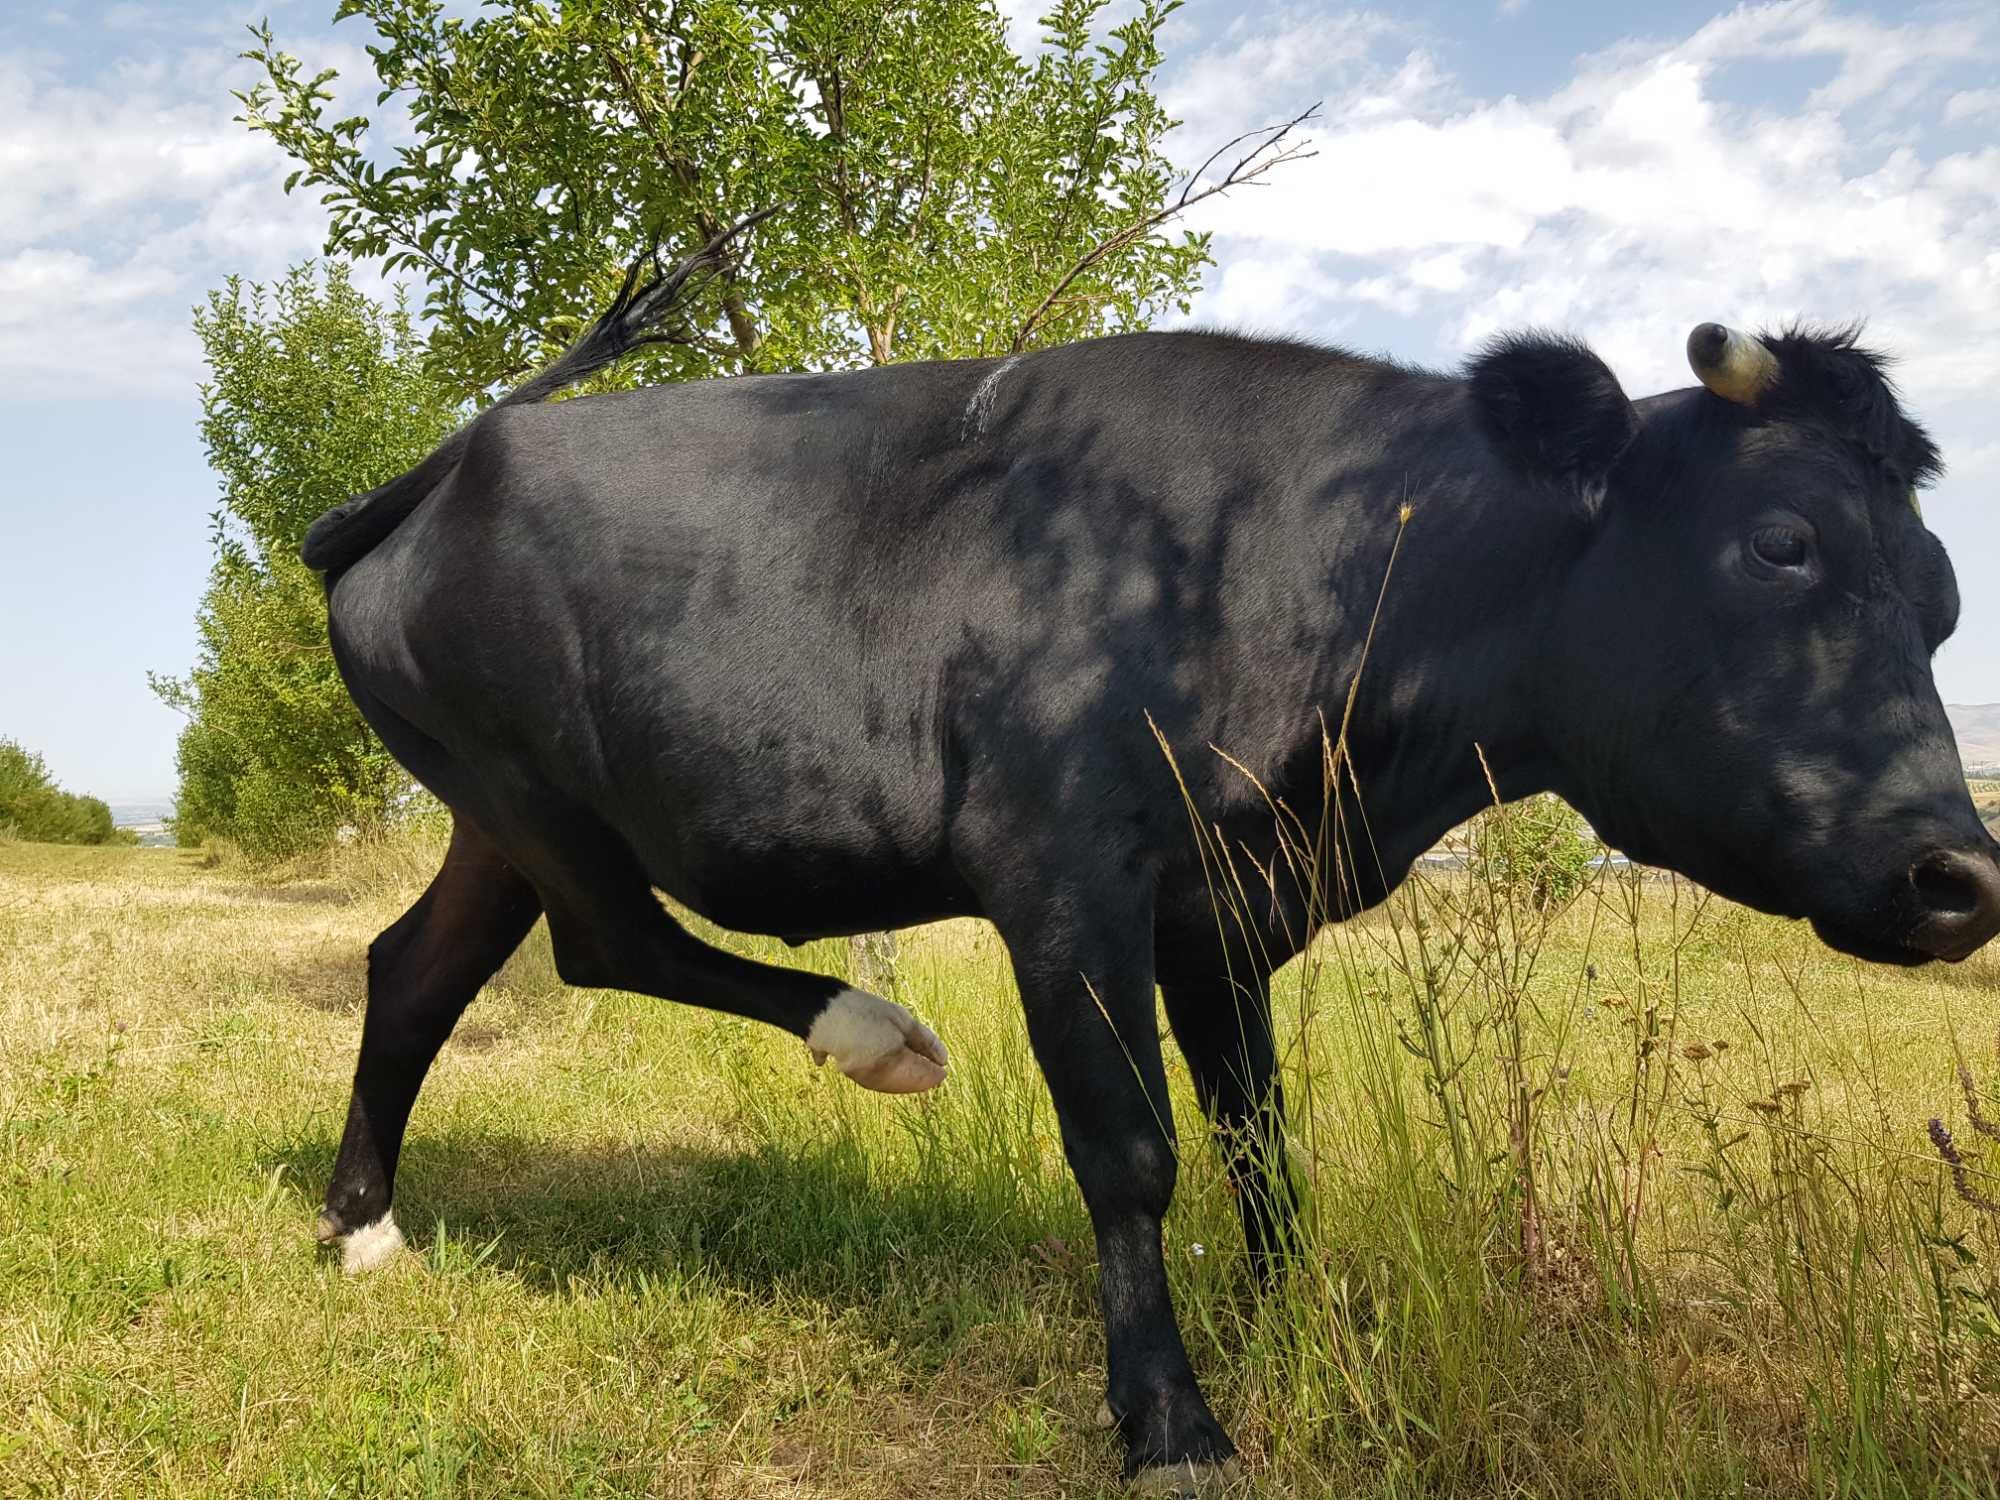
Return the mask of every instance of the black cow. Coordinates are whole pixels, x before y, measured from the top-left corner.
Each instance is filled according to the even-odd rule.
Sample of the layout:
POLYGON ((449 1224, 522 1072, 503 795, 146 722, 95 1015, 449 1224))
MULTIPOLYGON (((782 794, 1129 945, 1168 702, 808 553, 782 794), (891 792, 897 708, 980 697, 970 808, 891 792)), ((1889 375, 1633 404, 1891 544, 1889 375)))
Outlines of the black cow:
POLYGON ((1423 849, 1490 799, 1483 757, 1503 798, 1554 789, 1618 846, 1767 912, 1811 918, 1828 944, 1875 961, 1961 960, 2000 929, 2000 849, 1977 822, 1928 664, 1959 611, 1952 569, 1912 503, 1939 460, 1869 353, 1844 334, 1795 330, 1754 339, 1705 323, 1688 342, 1701 386, 1633 402, 1586 346, 1554 337, 1504 337, 1452 377, 1299 342, 1188 332, 1112 337, 1010 358, 709 382, 534 404, 644 338, 681 292, 687 267, 618 302, 569 356, 401 479, 321 518, 303 553, 328 579, 332 647, 360 711, 456 819, 448 857, 427 893, 371 947, 368 1004, 351 1109, 319 1231, 358 1270, 401 1244, 389 1209, 397 1157, 420 1080, 468 1001, 544 912, 563 979, 691 1002, 785 1028, 868 1088, 919 1091, 944 1079, 945 1048, 902 1007, 819 976, 755 964, 698 942, 662 908, 656 889, 727 927, 799 940, 977 914, 993 921, 1012 955, 1028 1027, 1097 1236, 1112 1412, 1134 1473, 1196 1474, 1233 1453, 1193 1378, 1169 1301, 1160 1234, 1176 1175, 1154 985, 1203 1100, 1228 1141, 1251 1249, 1264 1262, 1287 1238, 1282 1152, 1267 980, 1307 936, 1305 897, 1280 881, 1256 943, 1218 924, 1164 740, 1204 823, 1263 860, 1276 848, 1268 792, 1303 822, 1365 816, 1371 854, 1351 865, 1350 909, 1384 899, 1423 849), (1346 736, 1365 805, 1327 807, 1322 728, 1341 719, 1373 625, 1346 736))

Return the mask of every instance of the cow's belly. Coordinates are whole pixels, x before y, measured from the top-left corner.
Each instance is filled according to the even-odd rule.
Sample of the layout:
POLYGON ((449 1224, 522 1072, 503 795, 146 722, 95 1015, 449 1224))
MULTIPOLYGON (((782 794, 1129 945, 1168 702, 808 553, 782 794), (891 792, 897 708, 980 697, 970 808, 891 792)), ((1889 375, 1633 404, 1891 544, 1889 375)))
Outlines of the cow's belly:
POLYGON ((656 888, 710 920, 736 931, 774 935, 795 941, 918 924, 978 912, 976 898, 948 856, 940 806, 917 786, 900 786, 886 799, 878 781, 856 789, 829 781, 806 795, 790 777, 782 788, 746 771, 738 760, 734 775, 693 785, 668 777, 637 807, 624 799, 624 810, 603 809, 640 858, 656 888))
POLYGON ((914 925, 977 912, 977 900, 954 870, 867 859, 847 851, 794 845, 748 850, 730 847, 678 848, 665 860, 643 856, 656 886, 675 900, 728 930, 777 936, 792 942, 914 925))
POLYGON ((863 932, 914 926, 955 916, 977 914, 977 904, 970 892, 917 872, 888 873, 878 868, 853 871, 849 878, 820 878, 821 872, 803 872, 797 862, 774 861, 740 865, 687 893, 662 887, 668 894, 718 925, 735 931, 773 935, 793 943, 863 932))

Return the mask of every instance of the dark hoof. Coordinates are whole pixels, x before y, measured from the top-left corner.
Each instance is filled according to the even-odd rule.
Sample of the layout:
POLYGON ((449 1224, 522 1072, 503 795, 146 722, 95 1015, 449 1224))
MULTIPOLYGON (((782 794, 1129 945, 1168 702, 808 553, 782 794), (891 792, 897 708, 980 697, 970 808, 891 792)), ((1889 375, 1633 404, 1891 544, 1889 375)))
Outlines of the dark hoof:
POLYGON ((1198 1390, 1190 1388, 1153 1394, 1139 1410, 1123 1410, 1109 1397, 1097 1416, 1100 1425, 1116 1425, 1126 1442, 1125 1476, 1139 1494, 1168 1497, 1209 1497, 1237 1493, 1226 1486, 1241 1475, 1234 1445, 1207 1408, 1198 1390))
POLYGON ((1185 1462, 1142 1468, 1131 1481, 1130 1493, 1154 1500, 1238 1500, 1253 1493, 1239 1459, 1232 1457, 1217 1463, 1185 1462))
POLYGON ((341 1220, 332 1210, 328 1209, 320 1212, 315 1225, 315 1238, 321 1246, 333 1246, 347 1232, 341 1220))

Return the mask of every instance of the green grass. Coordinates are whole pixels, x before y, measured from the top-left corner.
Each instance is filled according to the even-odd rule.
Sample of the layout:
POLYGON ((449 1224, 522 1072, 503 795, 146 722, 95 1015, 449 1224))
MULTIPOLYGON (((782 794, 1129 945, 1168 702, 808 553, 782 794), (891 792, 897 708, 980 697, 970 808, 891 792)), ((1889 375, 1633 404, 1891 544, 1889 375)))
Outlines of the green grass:
POLYGON ((1978 815, 1990 830, 2000 826, 2000 780, 1988 779, 1974 779, 1968 782, 1978 815))
MULTIPOLYGON (((474 1005, 419 1101, 398 1189, 413 1252, 374 1278, 345 1279, 309 1236, 342 1121, 360 1018, 364 944, 419 889, 436 846, 406 839, 276 881, 173 850, 0 848, 0 1495, 1087 1495, 1115 1492, 1116 1444, 1092 1424, 1104 1379, 1089 1237, 991 929, 959 922, 904 936, 905 996, 953 1047, 952 1080, 916 1102, 866 1094, 761 1028, 650 1000, 561 987, 539 933, 474 1005)), ((1892 974, 1830 955, 1805 933, 1660 880, 1606 881, 1549 921, 1460 876, 1325 938, 1279 986, 1297 1159, 1311 1181, 1299 1264, 1278 1296, 1251 1293, 1230 1198, 1172 1052, 1184 1164, 1167 1246, 1185 1333, 1214 1403, 1265 1495, 1978 1495, 2000 1483, 2000 1224, 1957 1194, 1924 1129, 1940 1115, 1969 1157, 1967 1187, 1993 1196, 1955 1072, 1958 1047, 1982 1088, 1995 1080, 2000 963, 1892 974)), ((837 972, 844 944, 800 950, 733 939, 743 949, 837 972)))

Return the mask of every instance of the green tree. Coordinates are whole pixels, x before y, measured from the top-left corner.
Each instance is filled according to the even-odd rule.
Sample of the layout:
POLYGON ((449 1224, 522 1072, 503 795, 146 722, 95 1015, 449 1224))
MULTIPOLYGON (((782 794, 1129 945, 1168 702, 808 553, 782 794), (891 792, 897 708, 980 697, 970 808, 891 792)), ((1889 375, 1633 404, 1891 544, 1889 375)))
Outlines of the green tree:
MULTIPOLYGON (((1161 27, 1179 0, 1147 0, 1102 43, 1093 33, 1108 0, 1058 0, 1043 21, 1046 46, 1028 61, 1011 50, 993 0, 499 0, 474 21, 446 14, 442 0, 342 0, 337 16, 366 18, 382 36, 372 53, 383 100, 401 98, 416 134, 389 162, 370 155, 368 117, 333 118, 329 71, 309 74, 261 28, 250 54, 268 76, 240 97, 249 127, 269 135, 298 165, 287 186, 318 189, 331 217, 326 249, 425 277, 435 365, 471 395, 537 364, 604 304, 620 270, 655 235, 688 248, 755 208, 785 204, 727 277, 692 345, 661 350, 634 377, 655 379, 985 354, 1141 326, 1191 297, 1207 259, 1207 237, 1166 228, 1179 203, 1161 142, 1173 126, 1153 93, 1161 27)), ((1273 131, 1237 167, 1238 182, 1289 154, 1273 131)))
POLYGON ((377 823, 409 783, 353 707, 330 654, 322 583, 296 557, 299 538, 319 512, 417 462, 465 413, 424 364, 422 341, 402 300, 383 308, 356 290, 345 267, 334 262, 320 274, 300 267, 269 289, 232 279, 195 317, 212 376, 202 389, 202 433, 221 486, 221 506, 212 514, 216 558, 198 616, 199 657, 187 678, 153 678, 154 691, 188 717, 176 753, 181 786, 173 828, 183 844, 224 837, 258 859, 279 858, 323 843, 343 824, 377 823))
POLYGON ((1539 911, 1551 911, 1566 905, 1583 891, 1605 850, 1581 815, 1556 795, 1545 793, 1484 811, 1474 823, 1472 849, 1476 869, 1499 895, 1539 911))
POLYGON ((35 842, 98 845, 114 842, 136 842, 136 837, 115 828, 109 807, 102 800, 63 791, 53 780, 42 757, 10 739, 0 738, 0 834, 35 842))

